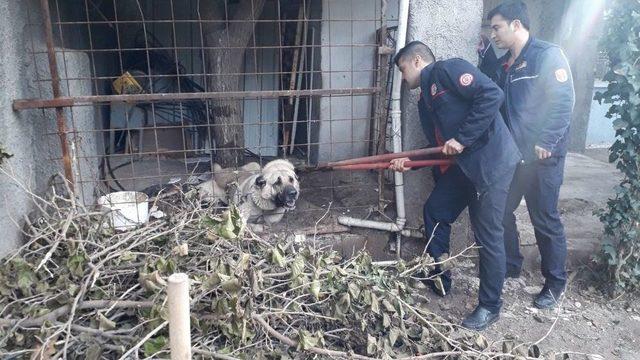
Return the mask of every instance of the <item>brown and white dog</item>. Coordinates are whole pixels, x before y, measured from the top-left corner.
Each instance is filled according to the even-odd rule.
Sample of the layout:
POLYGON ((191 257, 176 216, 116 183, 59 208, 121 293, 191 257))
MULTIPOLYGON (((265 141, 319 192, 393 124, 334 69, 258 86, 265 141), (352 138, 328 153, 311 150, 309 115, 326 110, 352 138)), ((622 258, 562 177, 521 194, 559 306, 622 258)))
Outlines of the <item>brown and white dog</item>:
POLYGON ((258 223, 263 222, 272 225, 281 221, 286 211, 294 210, 300 191, 299 181, 293 165, 290 161, 283 159, 278 159, 270 162, 261 168, 259 164, 254 162, 245 165, 237 170, 229 169, 222 169, 218 164, 214 164, 213 171, 213 178, 197 186, 202 199, 206 201, 219 201, 228 205, 236 205, 244 219, 249 223, 258 223))

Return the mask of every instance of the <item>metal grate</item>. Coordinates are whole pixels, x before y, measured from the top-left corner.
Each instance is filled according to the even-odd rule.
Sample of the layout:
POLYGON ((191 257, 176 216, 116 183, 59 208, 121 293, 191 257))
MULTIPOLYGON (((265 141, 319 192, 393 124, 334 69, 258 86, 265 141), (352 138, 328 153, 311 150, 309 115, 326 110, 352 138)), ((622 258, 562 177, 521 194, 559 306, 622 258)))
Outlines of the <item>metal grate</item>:
POLYGON ((176 181, 182 183, 203 181, 216 163, 235 170, 251 160, 263 164, 274 158, 288 158, 301 173, 301 204, 296 211, 298 216, 285 218, 290 225, 303 226, 316 221, 331 205, 332 213, 364 216, 386 208, 384 177, 376 173, 347 173, 311 171, 319 163, 385 152, 387 133, 389 59, 393 45, 387 23, 387 0, 41 0, 42 9, 30 9, 32 69, 28 69, 41 98, 14 100, 14 109, 24 111, 42 111, 57 123, 47 122, 48 161, 61 162, 65 175, 85 202, 94 203, 99 196, 118 190, 142 190, 176 181))

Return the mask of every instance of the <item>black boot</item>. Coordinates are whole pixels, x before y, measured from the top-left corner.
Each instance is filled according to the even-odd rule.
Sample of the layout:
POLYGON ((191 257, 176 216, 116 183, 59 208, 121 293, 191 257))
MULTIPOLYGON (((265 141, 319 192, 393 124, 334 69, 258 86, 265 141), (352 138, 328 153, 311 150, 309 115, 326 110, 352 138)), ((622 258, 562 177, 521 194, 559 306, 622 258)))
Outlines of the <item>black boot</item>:
POLYGON ((473 312, 466 317, 462 322, 462 326, 468 329, 478 331, 482 331, 495 322, 499 319, 499 312, 492 312, 485 308, 480 305, 478 305, 473 312))
POLYGON ((436 269, 429 272, 429 274, 424 282, 433 292, 442 297, 446 296, 450 291, 452 282, 451 279, 450 271, 443 271, 436 269))
POLYGON ((519 278, 521 274, 521 269, 519 268, 513 268, 507 267, 507 272, 506 270, 505 278, 519 278))
POLYGON ((562 296, 563 292, 562 290, 556 291, 551 290, 549 287, 545 286, 539 294, 535 297, 534 302, 534 306, 539 309, 550 309, 555 307, 560 300, 561 296, 562 296))

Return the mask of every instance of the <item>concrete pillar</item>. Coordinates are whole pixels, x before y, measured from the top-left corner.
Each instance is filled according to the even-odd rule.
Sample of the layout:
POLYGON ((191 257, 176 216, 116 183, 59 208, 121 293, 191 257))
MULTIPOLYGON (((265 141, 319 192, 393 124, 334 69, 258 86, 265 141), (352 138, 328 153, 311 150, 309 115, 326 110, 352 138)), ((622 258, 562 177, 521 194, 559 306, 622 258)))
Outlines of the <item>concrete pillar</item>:
MULTIPOLYGON (((4 230, 0 241, 0 258, 20 245, 22 236, 21 229, 24 217, 33 209, 31 196, 24 189, 39 195, 46 189, 51 175, 62 173, 61 161, 51 160, 60 157, 60 146, 56 131, 54 110, 31 110, 16 112, 12 110, 12 100, 30 98, 52 98, 51 82, 38 82, 36 78, 49 79, 49 73, 46 54, 33 55, 30 50, 45 51, 43 24, 39 0, 22 1, 0 0, 0 41, 3 47, 3 56, 0 64, 0 147, 15 156, 3 164, 2 168, 7 174, 0 172, 0 229, 4 230)), ((67 136, 73 143, 71 150, 78 160, 74 165, 74 174, 78 180, 90 181, 78 187, 83 200, 88 204, 93 203, 93 191, 98 175, 98 136, 91 131, 98 124, 93 107, 80 107, 66 111, 68 129, 76 128, 81 134, 67 136)), ((92 75, 88 55, 76 52, 57 55, 60 74, 64 78, 86 78, 92 75)), ((89 80, 63 80, 61 84, 63 95, 92 95, 92 86, 89 80)))
MULTIPOLYGON (((463 58, 475 64, 478 60, 475 50, 479 37, 483 5, 482 0, 412 0, 410 8, 410 15, 407 41, 419 40, 424 42, 431 47, 438 60, 456 57, 463 58)), ((407 214, 409 225, 422 225, 422 205, 426 200, 433 186, 430 168, 417 171, 410 171, 405 177, 407 214)), ((404 150, 416 149, 424 146, 427 142, 420 125, 417 106, 419 91, 409 91, 405 89, 403 95, 403 142, 404 150)), ((458 223, 454 228, 454 237, 466 236, 466 221, 458 223)))

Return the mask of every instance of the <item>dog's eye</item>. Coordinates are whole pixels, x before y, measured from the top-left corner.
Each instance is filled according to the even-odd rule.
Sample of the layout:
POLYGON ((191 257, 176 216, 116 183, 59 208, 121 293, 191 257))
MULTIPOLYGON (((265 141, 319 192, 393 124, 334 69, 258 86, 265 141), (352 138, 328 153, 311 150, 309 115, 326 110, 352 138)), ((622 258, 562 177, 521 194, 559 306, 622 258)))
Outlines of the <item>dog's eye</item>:
POLYGON ((282 184, 282 180, 281 177, 278 177, 276 183, 275 181, 275 185, 279 185, 282 184))
POLYGON ((289 182, 292 183, 294 182, 294 178, 290 176, 289 178, 289 182))

